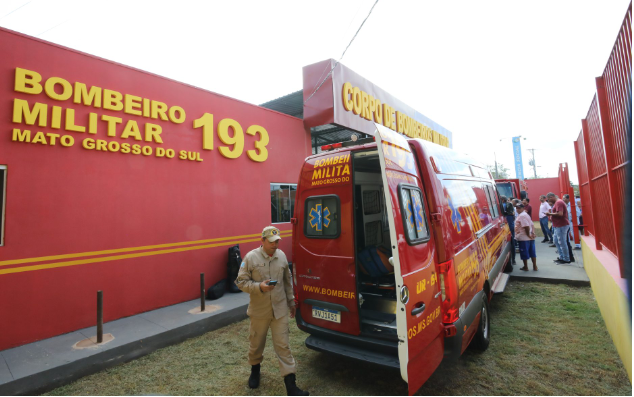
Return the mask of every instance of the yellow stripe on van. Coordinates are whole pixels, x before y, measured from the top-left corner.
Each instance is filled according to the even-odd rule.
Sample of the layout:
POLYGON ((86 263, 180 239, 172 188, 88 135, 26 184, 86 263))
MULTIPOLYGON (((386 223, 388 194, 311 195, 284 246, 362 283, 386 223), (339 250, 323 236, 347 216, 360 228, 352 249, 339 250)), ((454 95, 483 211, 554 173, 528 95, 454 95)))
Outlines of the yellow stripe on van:
MULTIPOLYGON (((192 241, 154 245, 97 251, 48 256, 1 261, 0 266, 5 266, 28 263, 40 262, 52 260, 76 258, 111 254, 155 249, 162 248, 176 247, 189 245, 193 245, 196 247, 189 247, 180 251, 207 248, 214 246, 227 245, 233 245, 246 241, 250 242, 259 241, 261 234, 256 234, 244 235, 192 241), (232 240, 221 243, 201 246, 196 245, 212 242, 219 242, 225 240, 232 240), (248 240, 234 241, 236 239, 244 239, 246 238, 252 238, 248 240)), ((130 255, 120 255, 121 259, 126 259, 122 257, 131 257, 151 255, 156 255, 152 252, 166 253, 173 252, 180 252, 177 250, 164 250, 162 251, 151 251, 145 255, 134 254, 130 255)), ((280 233, 281 237, 292 237, 292 230, 287 230, 280 233)), ((87 263, 105 261, 106 258, 96 258, 87 263)), ((8 271, 13 269, 0 270, 0 274, 13 273, 8 271)))

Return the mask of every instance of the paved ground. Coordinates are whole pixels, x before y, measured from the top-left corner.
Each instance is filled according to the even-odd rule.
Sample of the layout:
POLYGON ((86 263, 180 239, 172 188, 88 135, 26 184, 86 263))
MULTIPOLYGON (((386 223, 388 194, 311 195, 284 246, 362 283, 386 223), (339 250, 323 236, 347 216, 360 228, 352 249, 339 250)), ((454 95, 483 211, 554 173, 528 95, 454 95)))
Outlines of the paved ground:
POLYGON ((0 351, 0 395, 29 395, 38 394, 115 365, 135 359, 158 349, 236 322, 246 318, 246 308, 249 298, 245 293, 228 294, 217 300, 206 302, 206 313, 200 313, 200 299, 190 301, 110 322, 104 324, 104 334, 111 334, 115 338, 110 342, 83 349, 73 347, 79 342, 96 335, 96 327, 91 327, 18 347, 0 351))
POLYGON ((523 266, 519 253, 516 253, 516 257, 517 265, 512 267, 514 272, 510 273, 511 279, 531 280, 545 282, 563 283, 575 285, 589 285, 589 279, 583 266, 583 259, 581 250, 572 249, 576 261, 569 264, 562 265, 558 265, 553 262, 558 256, 557 249, 545 243, 541 243, 540 237, 536 241, 537 265, 539 271, 532 271, 532 262, 528 260, 529 271, 520 271, 519 268, 523 266))
MULTIPOLYGON (((221 299, 207 302, 207 313, 200 313, 200 300, 194 300, 121 319, 104 324, 104 334, 111 334, 115 338, 107 343, 83 349, 73 347, 79 342, 96 335, 96 326, 14 348, 0 351, 0 395, 38 394, 115 365, 135 359, 158 349, 227 325, 245 318, 249 295, 242 293, 224 295, 221 299)), ((557 256, 556 248, 536 242, 538 271, 520 271, 521 263, 518 253, 516 258, 518 262, 510 275, 512 279, 582 285, 589 285, 589 280, 583 268, 581 250, 574 251, 577 262, 566 265, 556 265, 553 261, 557 256)))

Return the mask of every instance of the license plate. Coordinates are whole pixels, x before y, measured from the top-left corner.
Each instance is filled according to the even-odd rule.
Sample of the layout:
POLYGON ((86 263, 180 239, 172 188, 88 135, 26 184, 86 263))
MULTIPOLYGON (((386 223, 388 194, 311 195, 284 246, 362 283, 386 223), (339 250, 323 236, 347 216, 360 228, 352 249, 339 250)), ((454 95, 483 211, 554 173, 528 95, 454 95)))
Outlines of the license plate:
POLYGON ((341 316, 340 311, 317 307, 313 306, 312 311, 312 317, 316 318, 337 323, 341 323, 341 316))

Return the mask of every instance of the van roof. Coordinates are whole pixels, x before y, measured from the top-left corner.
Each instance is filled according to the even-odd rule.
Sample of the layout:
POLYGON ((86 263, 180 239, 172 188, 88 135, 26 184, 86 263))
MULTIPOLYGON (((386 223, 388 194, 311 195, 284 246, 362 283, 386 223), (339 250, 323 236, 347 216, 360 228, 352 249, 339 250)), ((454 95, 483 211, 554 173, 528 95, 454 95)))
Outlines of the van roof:
MULTIPOLYGON (((461 153, 449 148, 418 138, 407 138, 408 142, 413 141, 417 142, 423 149, 423 156, 428 159, 432 157, 437 173, 442 174, 449 174, 488 179, 492 179, 485 165, 467 154, 461 153)), ((342 147, 332 150, 324 151, 307 157, 306 161, 315 158, 340 152, 355 151, 377 147, 373 138, 367 138, 356 142, 350 141, 342 142, 342 147)))

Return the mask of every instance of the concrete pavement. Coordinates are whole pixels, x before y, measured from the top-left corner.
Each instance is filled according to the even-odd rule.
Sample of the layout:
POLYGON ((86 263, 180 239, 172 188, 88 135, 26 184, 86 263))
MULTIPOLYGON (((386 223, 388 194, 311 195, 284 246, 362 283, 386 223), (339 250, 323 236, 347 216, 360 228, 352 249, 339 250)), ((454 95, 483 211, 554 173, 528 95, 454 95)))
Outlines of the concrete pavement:
POLYGON ((512 280, 527 281, 535 281, 555 283, 559 283, 582 286, 589 286, 590 282, 583 266, 583 259, 580 248, 577 250, 573 249, 573 254, 576 261, 569 264, 559 265, 553 262, 558 256, 557 249, 545 243, 541 243, 542 237, 536 238, 536 245, 537 263, 538 271, 532 271, 532 262, 528 260, 529 271, 522 271, 518 270, 523 266, 519 253, 516 253, 516 266, 513 266, 513 272, 509 274, 512 280))
POLYGON ((246 310, 249 299, 248 294, 242 293, 233 294, 227 293, 221 299, 206 302, 206 312, 200 313, 200 299, 193 300, 109 322, 104 324, 104 343, 108 333, 114 337, 109 342, 98 345, 85 340, 96 335, 96 327, 91 327, 10 349, 0 351, 0 395, 31 395, 40 394, 78 379, 124 362, 130 361, 162 348, 228 325, 246 318, 246 310), (91 347, 80 348, 77 342, 83 342, 91 347))

